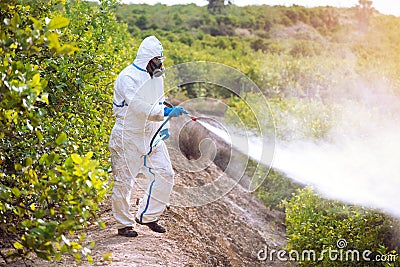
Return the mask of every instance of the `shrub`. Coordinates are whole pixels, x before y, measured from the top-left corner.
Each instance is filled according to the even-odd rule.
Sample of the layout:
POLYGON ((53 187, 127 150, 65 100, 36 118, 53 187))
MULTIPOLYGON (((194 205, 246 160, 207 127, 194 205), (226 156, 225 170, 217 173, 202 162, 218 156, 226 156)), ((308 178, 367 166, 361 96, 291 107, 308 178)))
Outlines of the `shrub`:
MULTIPOLYGON (((377 253, 397 255, 395 251, 388 251, 385 246, 385 242, 390 234, 390 230, 393 220, 383 214, 356 206, 349 206, 337 201, 326 200, 314 194, 311 188, 307 187, 298 191, 289 201, 284 201, 283 205, 286 211, 286 229, 289 240, 288 239, 287 251, 294 250, 300 252, 307 250, 312 250, 316 252, 316 260, 311 260, 307 257, 299 258, 301 265, 308 266, 360 266, 360 262, 363 262, 362 252, 366 250, 372 251, 371 257, 377 253), (357 258, 347 254, 347 260, 345 260, 347 250, 358 250, 360 261, 350 260, 357 258), (339 251, 334 254, 338 257, 336 261, 331 260, 327 253, 323 256, 320 254, 324 251, 339 251), (340 252, 343 256, 341 261, 339 257, 340 252)), ((391 263, 387 262, 388 266, 398 266, 398 262, 391 263)))
POLYGON ((8 246, 8 253, 0 254, 5 261, 18 256, 27 256, 32 252, 46 260, 58 260, 63 253, 72 253, 78 261, 81 255, 87 256, 91 262, 90 247, 83 247, 84 234, 76 236, 74 232, 95 221, 98 204, 104 197, 108 189, 108 174, 103 170, 108 168, 108 135, 111 124, 111 86, 128 45, 128 40, 122 32, 126 32, 126 27, 116 22, 114 12, 116 1, 104 1, 94 7, 85 1, 69 2, 63 5, 61 1, 15 1, 0 2, 1 22, 0 47, 2 64, 0 68, 1 77, 0 112, 0 233, 2 245, 8 246))
MULTIPOLYGON (((301 187, 301 186, 297 184, 280 173, 278 171, 271 169, 268 174, 268 175, 261 185, 257 190, 257 196, 263 201, 265 205, 271 209, 284 210, 281 204, 283 200, 290 200, 293 195, 297 189, 301 187)), ((259 170, 265 172, 267 167, 264 167, 259 170)))

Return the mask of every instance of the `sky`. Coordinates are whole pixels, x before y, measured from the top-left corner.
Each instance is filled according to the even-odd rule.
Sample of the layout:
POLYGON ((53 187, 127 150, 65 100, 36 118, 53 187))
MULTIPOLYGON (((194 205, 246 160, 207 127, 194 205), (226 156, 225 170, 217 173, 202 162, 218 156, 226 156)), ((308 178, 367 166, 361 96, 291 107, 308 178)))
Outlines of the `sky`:
MULTIPOLYGON (((259 5, 263 4, 272 5, 286 5, 290 6, 294 4, 303 6, 307 7, 320 6, 327 6, 325 5, 340 7, 350 7, 354 6, 358 4, 358 0, 296 0, 298 1, 290 0, 231 0, 234 4, 239 6, 250 5, 259 5)), ((387 14, 391 15, 400 16, 400 0, 373 0, 373 7, 383 14, 387 14)), ((158 3, 169 5, 194 3, 201 6, 205 5, 209 2, 206 0, 122 0, 123 3, 130 3, 134 4, 143 3, 151 4, 152 5, 158 3)))

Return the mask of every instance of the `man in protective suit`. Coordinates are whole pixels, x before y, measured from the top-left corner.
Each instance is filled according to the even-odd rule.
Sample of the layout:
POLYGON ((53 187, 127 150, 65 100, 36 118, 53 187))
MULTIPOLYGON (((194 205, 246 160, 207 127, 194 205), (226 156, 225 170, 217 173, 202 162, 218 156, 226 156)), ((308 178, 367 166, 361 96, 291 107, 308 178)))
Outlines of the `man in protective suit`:
MULTIPOLYGON (((156 37, 151 36, 144 39, 139 48, 134 62, 121 71, 114 85, 113 106, 113 111, 116 121, 111 133, 109 144, 114 182, 112 193, 112 207, 113 215, 118 224, 118 235, 133 237, 137 236, 137 232, 133 229, 135 222, 147 226, 155 232, 164 233, 165 229, 158 222, 158 218, 163 212, 168 202, 173 185, 174 172, 171 165, 170 158, 165 144, 162 139, 155 148, 150 149, 150 142, 166 117, 176 117, 188 112, 181 107, 165 107, 164 102, 163 76, 164 70, 162 63, 164 58, 162 45, 156 37), (138 172, 143 172, 151 181, 135 215, 130 212, 130 202, 131 192, 138 172)), ((168 128, 161 130, 160 135, 165 139, 169 137, 168 128)))

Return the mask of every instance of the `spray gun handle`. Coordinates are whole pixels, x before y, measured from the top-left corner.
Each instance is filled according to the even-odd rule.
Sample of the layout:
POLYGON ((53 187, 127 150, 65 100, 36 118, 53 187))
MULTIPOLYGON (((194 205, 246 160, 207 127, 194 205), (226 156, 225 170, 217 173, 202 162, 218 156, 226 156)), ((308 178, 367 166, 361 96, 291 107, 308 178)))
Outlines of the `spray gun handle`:
POLYGON ((169 108, 175 107, 172 105, 172 104, 166 101, 164 101, 163 104, 169 108))

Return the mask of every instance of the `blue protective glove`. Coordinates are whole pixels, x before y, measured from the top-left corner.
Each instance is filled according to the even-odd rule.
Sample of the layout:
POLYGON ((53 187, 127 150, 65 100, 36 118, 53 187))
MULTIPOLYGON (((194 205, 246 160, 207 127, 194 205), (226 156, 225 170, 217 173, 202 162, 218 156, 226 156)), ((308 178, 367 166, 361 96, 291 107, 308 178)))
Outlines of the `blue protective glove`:
POLYGON ((163 140, 164 140, 168 139, 170 135, 168 129, 164 129, 160 131, 160 136, 166 135, 165 136, 164 138, 163 136, 163 140))
POLYGON ((188 114, 188 113, 184 108, 179 106, 176 106, 172 108, 165 107, 164 110, 164 116, 178 117, 179 116, 183 114, 188 114))

